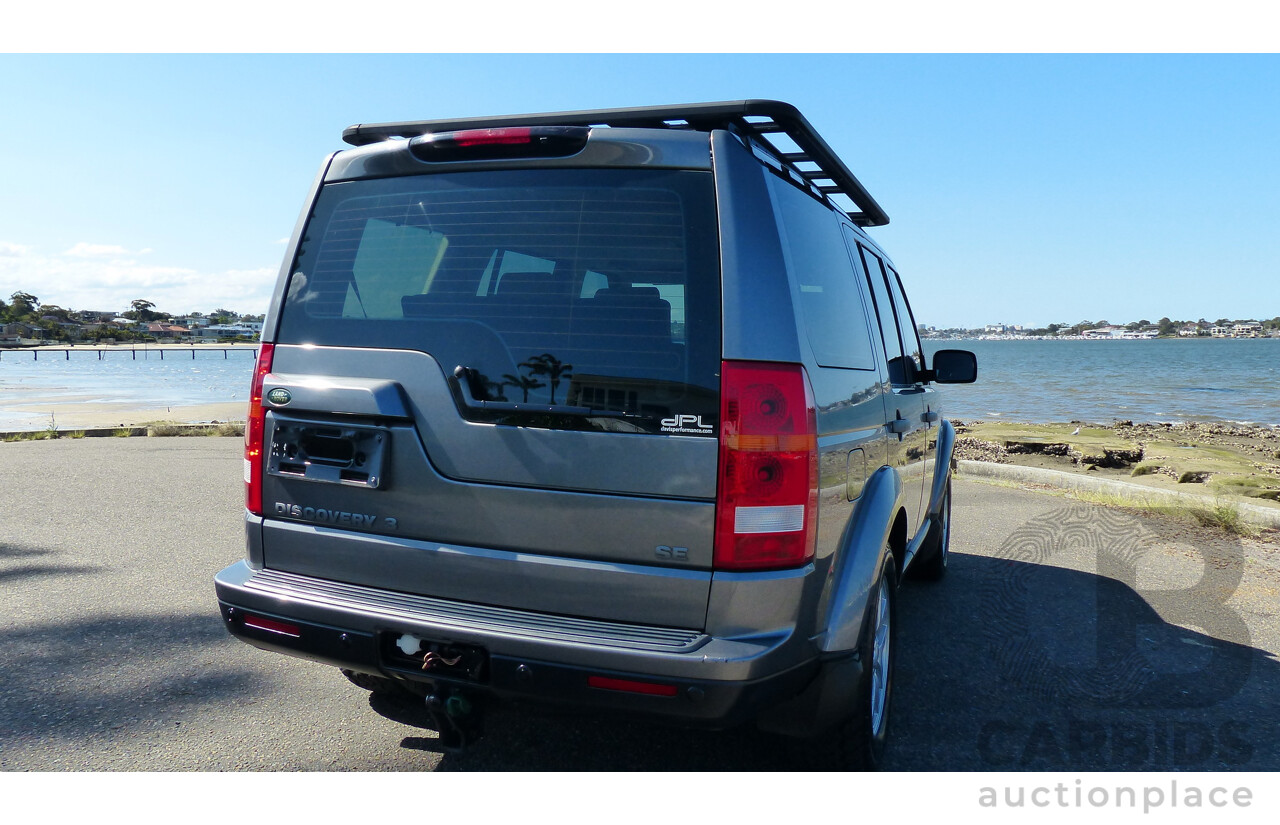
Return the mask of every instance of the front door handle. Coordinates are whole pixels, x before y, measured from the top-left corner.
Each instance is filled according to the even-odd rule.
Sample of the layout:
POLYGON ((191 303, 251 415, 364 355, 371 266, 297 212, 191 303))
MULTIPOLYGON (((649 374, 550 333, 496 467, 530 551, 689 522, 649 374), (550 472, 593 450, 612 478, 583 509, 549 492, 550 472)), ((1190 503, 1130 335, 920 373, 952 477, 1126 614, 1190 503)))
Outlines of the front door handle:
POLYGON ((911 427, 911 421, 900 417, 888 423, 889 431, 892 433, 901 435, 909 431, 911 427))

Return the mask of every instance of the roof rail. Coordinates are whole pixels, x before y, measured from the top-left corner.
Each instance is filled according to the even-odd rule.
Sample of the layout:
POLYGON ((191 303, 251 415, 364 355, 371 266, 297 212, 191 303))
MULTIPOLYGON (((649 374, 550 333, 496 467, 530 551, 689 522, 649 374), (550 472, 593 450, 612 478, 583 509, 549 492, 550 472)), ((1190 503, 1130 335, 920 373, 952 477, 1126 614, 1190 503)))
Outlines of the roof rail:
POLYGON ((852 201, 856 210, 849 213, 850 219, 859 226, 880 226, 889 223, 889 217, 796 107, 784 102, 771 100, 742 101, 592 110, 423 121, 352 125, 343 131, 343 140, 354 146, 361 146, 393 138, 409 138, 431 133, 469 129, 517 126, 562 125, 684 129, 700 130, 727 129, 750 138, 824 195, 843 194, 852 201), (798 152, 783 151, 766 136, 782 133, 799 148, 798 152), (801 163, 816 165, 817 169, 801 169, 801 163))

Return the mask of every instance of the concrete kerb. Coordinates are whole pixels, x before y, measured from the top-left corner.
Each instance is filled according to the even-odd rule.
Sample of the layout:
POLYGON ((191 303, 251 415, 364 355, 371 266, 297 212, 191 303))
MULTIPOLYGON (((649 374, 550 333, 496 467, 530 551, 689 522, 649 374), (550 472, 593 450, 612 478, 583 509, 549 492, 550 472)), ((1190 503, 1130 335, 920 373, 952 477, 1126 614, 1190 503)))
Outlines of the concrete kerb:
MULTIPOLYGON (((163 435, 181 436, 186 435, 206 435, 210 429, 220 427, 218 423, 202 424, 176 424, 162 423, 158 425, 125 425, 116 427, 72 428, 57 429, 50 437, 58 439, 115 437, 143 437, 163 435)), ((28 431, 0 432, 0 440, 38 440, 46 431, 28 431)), ((243 422, 222 422, 222 424, 235 424, 243 426, 243 422)))
MULTIPOLYGON (((1176 491, 1166 491, 1124 481, 1093 477, 1056 470, 960 459, 957 463, 958 475, 1011 482, 1046 485, 1064 489, 1106 494, 1132 501, 1136 504, 1163 504, 1212 508, 1224 503, 1214 497, 1176 491)), ((1232 501, 1242 520, 1254 525, 1271 529, 1280 529, 1280 509, 1244 502, 1232 501)))

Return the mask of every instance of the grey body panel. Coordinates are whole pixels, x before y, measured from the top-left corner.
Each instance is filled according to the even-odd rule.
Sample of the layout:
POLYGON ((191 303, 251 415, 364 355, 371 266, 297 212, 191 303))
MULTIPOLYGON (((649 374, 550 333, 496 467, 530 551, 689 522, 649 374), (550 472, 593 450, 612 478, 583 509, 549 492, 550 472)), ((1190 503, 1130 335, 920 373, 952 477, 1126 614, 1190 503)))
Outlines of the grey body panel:
MULTIPOLYGON (((447 478, 511 485, 714 501, 717 441, 711 438, 569 431, 502 426, 468 421, 461 416, 447 382, 444 366, 427 354, 415 351, 325 347, 277 346, 272 375, 265 386, 296 386, 311 380, 317 387, 344 382, 391 381, 400 387, 432 466, 447 478)), ((286 407, 291 412, 307 408, 301 404, 311 401, 314 412, 346 414, 362 412, 338 406, 351 399, 317 394, 304 400, 295 400, 286 407)), ((382 415, 397 415, 398 408, 388 406, 382 415)))
POLYGON ((524 551, 494 549, 413 540, 382 535, 358 535, 328 526, 275 522, 266 525, 267 563, 271 569, 467 603, 497 605, 525 611, 602 618, 611 621, 700 630, 704 624, 710 572, 568 558, 524 551))

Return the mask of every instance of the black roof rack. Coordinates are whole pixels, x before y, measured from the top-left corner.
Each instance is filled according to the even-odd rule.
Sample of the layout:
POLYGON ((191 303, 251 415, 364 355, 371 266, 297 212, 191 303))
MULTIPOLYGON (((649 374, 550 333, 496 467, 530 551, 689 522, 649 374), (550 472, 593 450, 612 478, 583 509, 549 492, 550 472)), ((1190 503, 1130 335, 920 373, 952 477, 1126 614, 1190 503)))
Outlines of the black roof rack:
POLYGON ((546 125, 565 125, 689 129, 697 130, 728 129, 750 138, 825 196, 843 194, 856 206, 848 215, 859 226, 879 226, 889 223, 889 217, 801 113, 792 104, 771 100, 743 101, 593 110, 424 121, 353 125, 343 131, 343 140, 356 147, 394 138, 409 138, 424 134, 467 129, 546 125), (765 136, 781 133, 798 147, 800 151, 785 151, 765 136), (816 169, 802 168, 800 164, 814 165, 816 169))

